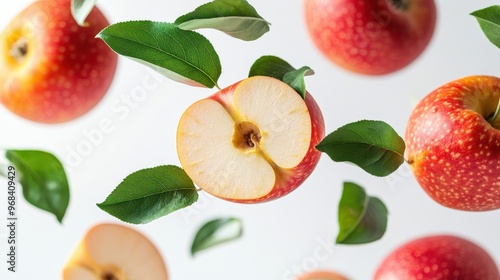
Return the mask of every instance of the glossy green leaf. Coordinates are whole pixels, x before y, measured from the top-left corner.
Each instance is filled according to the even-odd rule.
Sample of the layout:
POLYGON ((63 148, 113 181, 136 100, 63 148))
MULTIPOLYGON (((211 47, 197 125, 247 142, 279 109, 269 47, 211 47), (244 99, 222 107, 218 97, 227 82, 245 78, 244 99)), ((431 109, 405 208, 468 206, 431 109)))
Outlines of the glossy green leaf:
POLYGON ((352 123, 341 127, 324 138, 316 147, 320 151, 327 153, 332 160, 339 162, 347 161, 357 165, 369 173, 376 176, 386 176, 397 170, 404 161, 405 144, 403 139, 399 136, 393 128, 384 122, 380 121, 364 120, 352 123))
POLYGON ((30 150, 6 150, 6 157, 16 169, 16 176, 22 187, 23 195, 28 202, 36 207, 54 214, 59 222, 61 223, 69 203, 70 195, 69 185, 64 168, 60 161, 52 154, 44 151, 30 150))
POLYGON ((296 69, 292 66, 286 61, 278 57, 274 56, 262 56, 254 62, 251 68, 249 73, 249 77, 256 76, 267 76, 275 78, 280 80, 291 86, 292 88, 304 98, 306 94, 306 88, 304 78, 309 75, 313 75, 314 71, 310 68, 306 66, 296 69))
POLYGON ((97 36, 105 41, 109 47, 119 54, 130 58, 152 68, 167 77, 175 81, 195 86, 203 86, 211 88, 217 85, 217 81, 221 74, 221 66, 219 58, 212 45, 207 39, 200 34, 192 31, 180 29, 175 24, 146 21, 130 21, 128 22, 122 22, 111 25, 102 30, 97 36))
POLYGON ((248 2, 244 0, 216 0, 199 7, 192 12, 178 18, 175 22, 181 29, 192 30, 204 28, 212 28, 223 32, 233 37, 247 41, 255 40, 259 38, 264 34, 270 30, 268 21, 267 23, 248 2))
POLYGON ((304 77, 308 75, 310 75, 314 74, 313 70, 310 68, 306 66, 304 66, 299 69, 286 73, 283 78, 283 82, 287 83, 289 85, 305 99, 306 95, 306 89, 304 77))
POLYGON ((243 230, 243 225, 241 220, 237 218, 221 218, 210 221, 206 223, 198 230, 192 243, 191 250, 191 254, 194 255, 199 252, 217 245, 231 241, 237 239, 242 236, 243 230))
POLYGON ((492 43, 498 47, 500 47, 500 5, 491 6, 480 10, 475 11, 471 13, 477 20, 483 32, 486 36, 492 43))
POLYGON ((338 213, 339 231, 336 241, 339 244, 363 244, 372 242, 380 239, 385 233, 387 227, 388 213, 387 209, 381 200, 375 197, 368 196, 363 188, 356 184, 349 182, 345 182, 343 188, 343 193, 339 205, 338 213))
POLYGON ((71 0, 71 12, 73 17, 77 23, 81 26, 85 26, 85 21, 87 17, 95 6, 97 0, 71 0))
POLYGON ((180 167, 168 165, 170 166, 162 166, 136 171, 125 178, 102 203, 98 204, 98 207, 121 220, 128 223, 139 224, 147 223, 190 205, 197 201, 198 194, 193 182, 180 167))

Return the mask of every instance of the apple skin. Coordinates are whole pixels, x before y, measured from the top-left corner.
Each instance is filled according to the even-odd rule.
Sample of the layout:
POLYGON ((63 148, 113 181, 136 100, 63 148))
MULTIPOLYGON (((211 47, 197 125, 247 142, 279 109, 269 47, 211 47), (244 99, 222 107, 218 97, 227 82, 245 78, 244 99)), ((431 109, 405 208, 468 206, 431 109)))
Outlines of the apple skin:
POLYGON ((447 235, 437 235, 419 238, 402 245, 389 254, 380 264, 374 276, 374 280, 390 280, 394 279, 417 280, 457 279, 478 280, 496 280, 500 279, 500 275, 497 266, 491 256, 483 249, 476 244, 459 237, 447 235))
MULTIPOLYGON (((225 197, 221 197, 214 194, 211 194, 219 198, 234 202, 250 204, 253 203, 265 202, 279 198, 291 192, 301 185, 309 176, 315 168, 321 156, 321 152, 314 147, 321 142, 325 135, 325 128, 323 116, 319 106, 310 93, 306 92, 305 102, 309 112, 311 121, 311 140, 308 151, 301 162, 293 168, 289 169, 282 169, 278 175, 274 186, 271 192, 262 197, 253 199, 233 199, 225 197)), ((239 81, 230 86, 223 89, 207 98, 217 101, 229 110, 231 110, 230 101, 236 88, 241 81, 239 81)), ((268 77, 264 77, 270 79, 275 79, 268 77)), ((200 188, 204 189, 201 185, 200 188)))
POLYGON ((439 203, 450 208, 469 211, 486 211, 500 208, 500 119, 493 126, 486 119, 493 114, 500 99, 500 78, 488 76, 469 76, 450 82, 433 91, 420 101, 410 116, 405 134, 406 148, 406 157, 418 182, 429 196, 439 203))
POLYGON ((310 36, 317 47, 328 59, 343 68, 357 73, 369 75, 380 75, 392 73, 406 66, 416 59, 427 47, 434 32, 436 20, 436 9, 434 0, 383 0, 379 1, 367 0, 305 0, 304 12, 306 25, 310 36), (399 3, 400 7, 395 6, 395 2, 399 3))
POLYGON ((102 41, 94 38, 102 29, 109 25, 108 21, 98 8, 94 8, 87 18, 85 27, 80 27, 72 17, 70 7, 71 0, 40 0, 33 3, 25 9, 12 20, 0 35, 0 102, 15 114, 30 120, 41 123, 60 123, 72 120, 84 114, 96 106, 108 90, 115 74, 118 56, 102 41))
POLYGON ((313 271, 315 272, 310 272, 300 276, 297 280, 349 280, 346 278, 336 273, 327 271, 313 271))

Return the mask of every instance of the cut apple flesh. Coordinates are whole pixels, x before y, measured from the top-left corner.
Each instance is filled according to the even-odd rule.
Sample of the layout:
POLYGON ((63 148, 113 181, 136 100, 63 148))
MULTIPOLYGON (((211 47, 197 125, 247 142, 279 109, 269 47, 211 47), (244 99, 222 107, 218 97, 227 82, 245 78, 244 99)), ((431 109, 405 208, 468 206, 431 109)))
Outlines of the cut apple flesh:
POLYGON ((269 193, 286 170, 297 166, 304 158, 309 148, 311 140, 311 118, 305 102, 292 88, 279 80, 267 77, 251 77, 208 98, 198 101, 189 107, 182 116, 178 128, 177 145, 178 155, 182 166, 186 172, 199 187, 215 196, 231 199, 253 199, 262 197, 269 193))
POLYGON ((81 243, 66 266, 63 272, 63 280, 117 280, 150 279, 167 280, 168 278, 166 269, 162 257, 156 248, 145 236, 129 227, 111 224, 102 224, 92 228, 86 235, 81 243))

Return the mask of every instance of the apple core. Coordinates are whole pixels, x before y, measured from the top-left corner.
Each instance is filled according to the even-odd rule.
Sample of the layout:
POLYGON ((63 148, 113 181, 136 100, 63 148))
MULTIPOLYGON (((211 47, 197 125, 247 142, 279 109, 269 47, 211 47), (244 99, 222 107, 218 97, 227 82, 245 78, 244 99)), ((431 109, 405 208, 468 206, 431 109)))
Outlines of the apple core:
POLYGON ((233 139, 232 141, 234 146, 242 151, 252 150, 258 145, 261 138, 262 137, 260 131, 256 125, 251 122, 244 121, 238 124, 235 124, 233 139))

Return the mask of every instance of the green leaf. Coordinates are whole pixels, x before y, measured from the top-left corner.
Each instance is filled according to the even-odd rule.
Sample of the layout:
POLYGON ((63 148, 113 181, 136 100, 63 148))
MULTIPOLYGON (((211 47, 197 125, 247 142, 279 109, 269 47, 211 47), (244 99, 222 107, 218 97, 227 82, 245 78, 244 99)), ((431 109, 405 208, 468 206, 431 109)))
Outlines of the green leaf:
POLYGON ((369 173, 376 176, 386 176, 397 170, 400 165, 404 162, 404 157, 405 145, 404 141, 391 126, 381 121, 364 120, 348 124, 336 130, 323 139, 316 147, 320 151, 327 153, 332 160, 339 162, 347 161, 357 165, 369 173))
POLYGON ((236 218, 220 218, 208 222, 203 225, 198 231, 192 243, 191 249, 191 253, 193 256, 197 253, 201 251, 215 246, 224 243, 237 239, 242 236, 243 231, 243 227, 241 219, 236 218))
POLYGON ((109 45, 109 47, 119 54, 130 58, 152 68, 167 77, 175 81, 195 86, 203 86, 211 88, 217 85, 217 81, 221 74, 221 67, 219 58, 212 45, 207 39, 200 34, 195 32, 181 29, 174 24, 148 21, 131 21, 117 23, 107 27, 96 36, 102 39, 109 45))
POLYGON ((251 67, 249 74, 249 77, 256 76, 267 76, 275 78, 280 80, 291 86, 292 88, 304 98, 306 94, 306 90, 304 78, 309 75, 313 75, 314 71, 310 68, 306 66, 299 69, 296 69, 287 62, 279 57, 273 56, 262 56, 254 62, 254 63, 251 67))
POLYGON ((223 32, 233 37, 247 41, 255 40, 259 38, 264 34, 270 30, 268 21, 267 23, 248 2, 244 0, 215 0, 215 1, 205 4, 197 8, 192 12, 178 18, 175 22, 181 29, 192 30, 204 28, 212 28, 223 32))
POLYGON ((61 223, 69 203, 70 193, 68 181, 62 164, 55 156, 45 151, 27 150, 6 150, 6 157, 16 169, 16 176, 22 187, 23 195, 28 202, 36 207, 54 214, 59 222, 61 223))
POLYGON ((71 12, 73 17, 77 23, 81 26, 85 26, 85 21, 87 17, 95 6, 97 0, 71 0, 71 12))
POLYGON ((500 47, 500 5, 491 6, 480 10, 475 11, 470 14, 475 17, 477 20, 483 32, 486 36, 492 43, 498 47, 500 47))
POLYGON ((147 223, 190 205, 197 201, 198 194, 193 182, 182 169, 176 166, 169 165, 167 166, 162 166, 136 171, 125 178, 106 199, 105 201, 96 205, 101 209, 125 222, 136 224, 147 223))
POLYGON ((356 184, 349 182, 345 182, 343 188, 343 193, 339 205, 338 213, 339 231, 336 241, 337 244, 363 244, 372 242, 380 239, 385 233, 387 226, 387 219, 388 213, 387 209, 381 200, 377 198, 368 196, 363 188, 356 184))
POLYGON ((283 82, 287 83, 289 85, 305 99, 306 95, 306 88, 304 78, 306 75, 310 75, 314 74, 313 70, 310 68, 306 66, 304 66, 297 70, 286 73, 283 78, 283 82))

